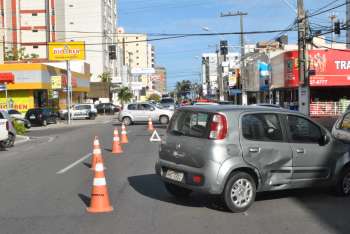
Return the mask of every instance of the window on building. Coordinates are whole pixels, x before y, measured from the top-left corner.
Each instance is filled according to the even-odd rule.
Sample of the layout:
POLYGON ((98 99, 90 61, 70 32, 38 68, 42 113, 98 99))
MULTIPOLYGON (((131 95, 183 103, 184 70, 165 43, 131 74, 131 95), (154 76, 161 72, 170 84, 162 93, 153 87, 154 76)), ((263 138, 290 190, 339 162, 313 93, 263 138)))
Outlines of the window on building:
POLYGON ((138 55, 136 58, 137 59, 139 59, 138 55))
POLYGON ((31 31, 34 33, 37 33, 39 31, 35 29, 31 31))
POLYGON ((40 47, 38 45, 34 45, 33 48, 34 49, 38 49, 40 47))
POLYGON ((69 7, 74 7, 74 5, 72 4, 70 4, 69 7))
POLYGON ((38 16, 38 14, 36 13, 32 13, 32 16, 38 16))
POLYGON ((137 63, 137 66, 139 66, 139 63, 137 63))
POLYGON ((140 38, 136 37, 136 41, 137 40, 140 38))
POLYGON ((75 22, 70 22, 71 25, 75 24, 73 23, 75 22))
POLYGON ((139 53, 139 50, 136 50, 136 53, 139 53))

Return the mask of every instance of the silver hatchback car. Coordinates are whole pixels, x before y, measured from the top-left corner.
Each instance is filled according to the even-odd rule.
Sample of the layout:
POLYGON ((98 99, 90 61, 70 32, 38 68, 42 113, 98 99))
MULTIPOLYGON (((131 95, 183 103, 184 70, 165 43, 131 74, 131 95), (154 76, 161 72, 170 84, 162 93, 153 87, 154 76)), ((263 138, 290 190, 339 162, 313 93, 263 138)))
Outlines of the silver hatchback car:
POLYGON ((123 109, 119 114, 119 121, 125 124, 125 125, 129 125, 136 122, 147 122, 150 117, 154 123, 168 124, 168 123, 172 116, 174 112, 173 110, 168 109, 164 109, 160 107, 153 105, 149 103, 130 103, 132 104, 125 105, 123 109))
POLYGON ((344 196, 350 195, 350 145, 334 138, 329 131, 298 112, 275 108, 263 107, 251 107, 220 105, 214 106, 183 107, 177 110, 169 124, 166 136, 160 147, 159 158, 156 163, 156 172, 164 182, 167 190, 176 197, 187 196, 193 191, 211 194, 221 194, 228 208, 233 212, 242 212, 248 209, 255 200, 256 192, 322 186, 334 187, 337 193, 344 196))

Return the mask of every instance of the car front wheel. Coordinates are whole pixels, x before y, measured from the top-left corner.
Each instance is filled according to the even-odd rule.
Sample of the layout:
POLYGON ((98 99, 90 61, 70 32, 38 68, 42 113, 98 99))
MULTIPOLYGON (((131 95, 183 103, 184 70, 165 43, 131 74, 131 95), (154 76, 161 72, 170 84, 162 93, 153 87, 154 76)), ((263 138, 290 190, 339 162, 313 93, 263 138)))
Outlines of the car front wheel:
POLYGON ((255 199, 256 191, 256 185, 254 179, 248 174, 244 172, 235 172, 229 179, 225 187, 224 191, 223 196, 225 203, 229 210, 236 213, 243 212, 247 210, 253 203, 255 199))
POLYGON ((188 197, 191 193, 192 191, 188 189, 180 187, 176 185, 170 183, 164 182, 165 187, 168 192, 172 195, 176 197, 181 198, 188 197))
POLYGON ((125 117, 122 119, 122 123, 127 126, 131 125, 132 123, 132 121, 130 117, 125 117))
POLYGON ((343 196, 350 196, 350 166, 348 166, 344 168, 340 175, 338 182, 336 186, 336 191, 338 195, 343 196))
POLYGON ((167 116, 161 116, 159 120, 161 124, 168 124, 169 121, 169 117, 167 116))

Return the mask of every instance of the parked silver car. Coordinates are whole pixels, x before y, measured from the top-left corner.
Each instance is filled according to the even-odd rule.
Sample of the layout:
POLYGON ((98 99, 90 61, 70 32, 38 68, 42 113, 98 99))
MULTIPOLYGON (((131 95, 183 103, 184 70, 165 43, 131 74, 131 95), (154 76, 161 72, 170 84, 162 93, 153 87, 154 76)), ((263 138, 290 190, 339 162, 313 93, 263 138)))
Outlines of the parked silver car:
POLYGON ((164 182, 167 190, 172 194, 179 197, 188 195, 193 191, 197 191, 212 194, 221 194, 228 208, 233 212, 243 212, 251 206, 255 199, 256 192, 310 187, 317 186, 333 186, 339 195, 350 195, 350 146, 334 138, 329 131, 311 120, 300 113, 278 108, 221 105, 217 106, 184 107, 177 110, 169 124, 167 134, 160 147, 159 156, 155 166, 156 172, 164 182))
POLYGON ((132 104, 125 105, 122 111, 120 112, 119 117, 119 121, 123 122, 125 125, 129 125, 136 122, 147 122, 150 117, 154 123, 168 124, 169 121, 172 116, 174 111, 173 110, 165 109, 156 106, 149 103, 130 103, 132 104))

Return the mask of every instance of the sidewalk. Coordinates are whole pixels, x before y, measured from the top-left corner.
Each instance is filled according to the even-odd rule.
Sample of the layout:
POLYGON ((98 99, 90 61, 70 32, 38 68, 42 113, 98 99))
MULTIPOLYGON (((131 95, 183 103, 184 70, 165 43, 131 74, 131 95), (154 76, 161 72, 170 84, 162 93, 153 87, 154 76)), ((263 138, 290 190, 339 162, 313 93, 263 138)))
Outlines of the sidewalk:
POLYGON ((84 120, 86 119, 78 120, 71 120, 71 124, 69 125, 68 125, 66 120, 58 120, 57 124, 50 124, 47 126, 33 126, 27 131, 38 131, 48 129, 68 128, 71 127, 88 125, 101 124, 103 124, 111 122, 117 122, 117 115, 98 115, 95 120, 84 120))

